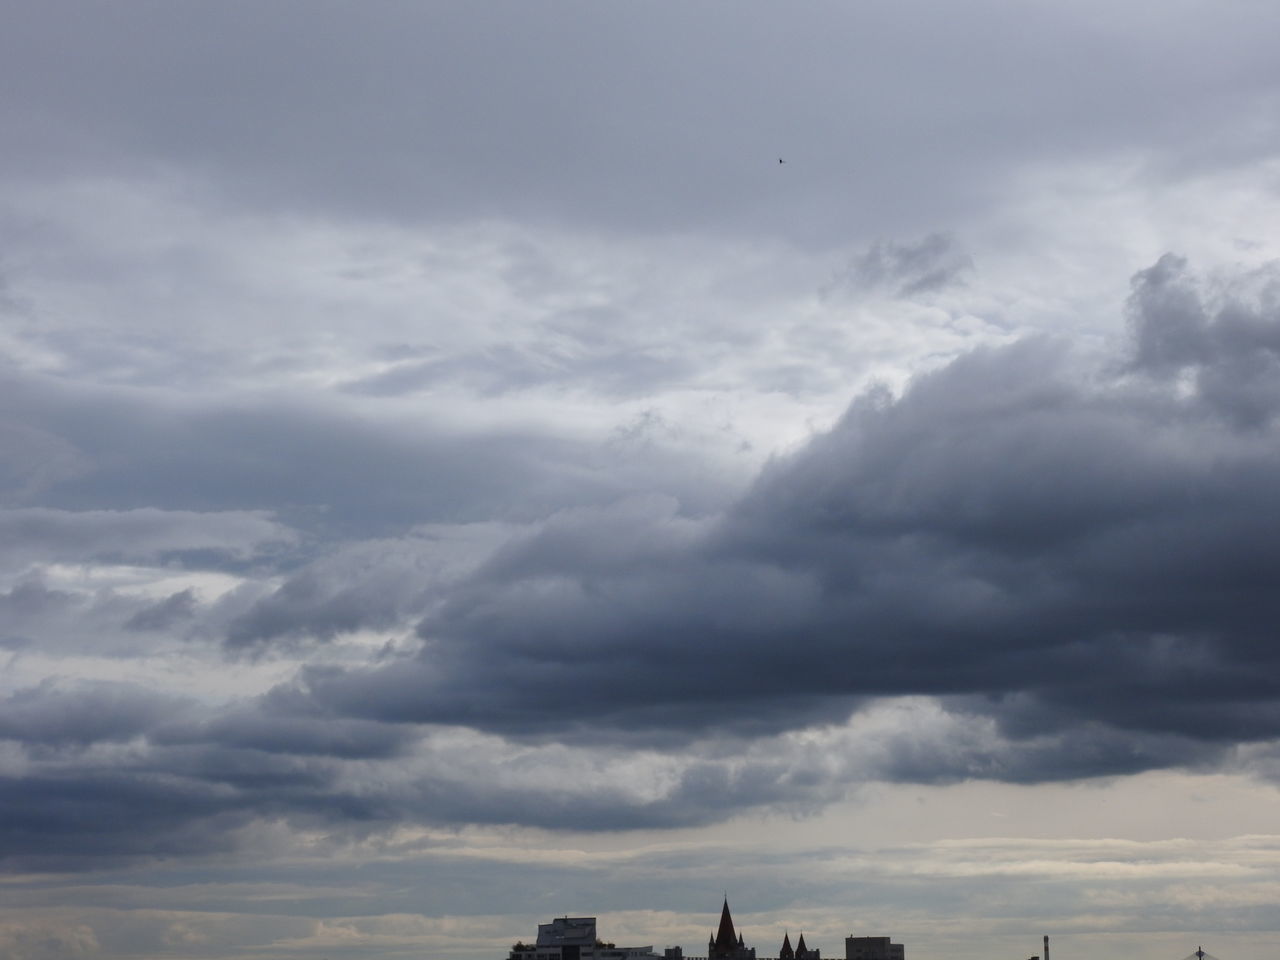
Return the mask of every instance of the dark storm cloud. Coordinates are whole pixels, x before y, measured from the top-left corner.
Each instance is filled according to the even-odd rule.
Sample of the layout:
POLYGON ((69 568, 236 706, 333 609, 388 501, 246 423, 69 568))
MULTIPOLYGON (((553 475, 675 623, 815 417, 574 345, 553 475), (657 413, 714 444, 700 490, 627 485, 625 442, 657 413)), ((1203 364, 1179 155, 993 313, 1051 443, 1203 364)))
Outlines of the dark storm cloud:
MULTIPOLYGON (((1280 344, 1275 271, 1206 282, 1169 257, 1133 278, 1130 350, 1118 358, 1082 358, 1051 339, 975 351, 914 382, 899 396, 874 388, 858 398, 833 428, 771 464, 724 514, 691 515, 670 495, 607 497, 490 532, 463 562, 420 528, 313 550, 270 589, 252 582, 206 605, 183 589, 160 601, 69 593, 29 577, 0 596, 19 626, 78 604, 127 627, 131 643, 180 629, 220 629, 230 651, 272 655, 355 630, 400 630, 417 618, 420 653, 383 649, 367 667, 310 664, 265 695, 219 706, 161 697, 136 685, 33 686, 0 703, 0 737, 30 768, 5 784, 3 846, 12 865, 73 869, 123 858, 228 849, 251 823, 278 820, 342 835, 400 824, 506 823, 599 830, 697 826, 755 807, 812 811, 867 779, 944 783, 973 778, 1029 783, 1221 763, 1238 743, 1280 738, 1280 682, 1269 626, 1280 612, 1280 458, 1268 375, 1280 344), (893 715, 894 697, 916 697, 921 705, 893 715), (151 827, 136 837, 139 810, 151 827)), ((433 453, 453 457, 456 478, 526 462, 524 446, 494 462, 428 434, 418 447, 394 431, 366 437, 345 421, 288 409, 148 411, 104 392, 94 412, 110 443, 69 413, 68 388, 25 383, 39 427, 73 442, 89 471, 117 477, 97 488, 69 475, 46 488, 56 507, 10 509, 5 522, 32 554, 161 557, 200 545, 279 570, 283 526, 252 510, 343 458, 362 457, 360 477, 393 465, 409 503, 384 523, 440 513, 437 491, 413 488, 433 453), (239 498, 272 449, 297 456, 252 505, 239 498), (163 510, 123 503, 133 480, 172 497, 163 510), (224 540, 213 542, 207 524, 226 517, 224 540)), ((360 486, 352 467, 313 482, 316 500, 349 498, 352 526, 365 532, 382 524, 355 515, 355 504, 381 481, 360 486)), ((466 490, 477 517, 529 476, 509 471, 490 492, 466 490)), ((892 283, 938 259, 926 249, 892 283)), ((550 501, 583 502, 570 481, 550 501)))
POLYGON ((340 718, 278 714, 270 700, 212 711, 193 702, 159 694, 138 685, 99 682, 63 688, 49 683, 16 692, 0 702, 0 739, 20 749, 30 761, 22 775, 6 774, 0 794, 0 858, 15 866, 78 869, 120 859, 224 849, 235 842, 231 832, 257 818, 288 817, 320 823, 404 819, 403 802, 389 793, 340 787, 341 761, 386 759, 400 753, 412 738, 405 729, 340 718), (128 743, 127 752, 101 748, 128 743))
POLYGON ((419 658, 368 671, 311 673, 307 681, 316 700, 350 714, 387 720, 461 723, 514 736, 701 735, 718 730, 777 731, 839 717, 867 698, 916 693, 965 698, 966 708, 991 716, 1027 748, 992 766, 990 776, 1017 780, 1116 772, 1204 759, 1218 745, 1280 736, 1280 684, 1270 626, 1280 614, 1280 457, 1270 423, 1280 398, 1263 389, 1280 328, 1273 273, 1202 292, 1177 260, 1165 259, 1133 281, 1134 351, 1126 363, 1109 368, 1085 364, 1056 342, 1039 340, 975 352, 915 382, 899 399, 876 389, 858 399, 834 428, 765 470, 749 493, 717 524, 693 524, 661 501, 561 514, 499 552, 420 625, 425 645, 419 658))
MULTIPOLYGON (((1278 351, 1274 272, 1207 283, 1168 257, 1133 279, 1131 350, 1117 362, 1087 360, 1044 338, 973 352, 916 381, 899 397, 875 388, 858 397, 834 428, 767 466, 744 496, 721 516, 686 516, 676 498, 655 495, 559 510, 478 552, 479 564, 444 570, 428 537, 367 540, 318 556, 254 599, 198 605, 182 590, 161 601, 112 607, 138 636, 208 616, 224 624, 231 650, 274 651, 281 641, 400 626, 419 616, 420 654, 384 652, 367 668, 311 665, 266 695, 219 707, 159 697, 136 686, 30 687, 0 704, 0 735, 34 765, 4 796, 10 863, 75 868, 118 858, 228 848, 240 829, 262 819, 357 833, 400 823, 517 823, 554 829, 607 830, 696 826, 756 807, 812 811, 867 779, 946 783, 975 777, 1028 784, 1224 762, 1236 744, 1280 738, 1280 683, 1269 626, 1280 612, 1280 464, 1266 374, 1278 351), (915 695, 934 705, 885 714, 894 697, 915 695), (134 838, 137 810, 155 810, 146 838, 134 838), (100 803, 92 838, 82 819, 100 803), (804 727, 820 744, 787 736, 804 727)), ((11 589, 3 600, 26 617, 59 610, 76 599, 31 580, 11 589)), ((50 510, 40 542, 93 545, 119 531, 87 533, 50 510)))
POLYGON ((413 736, 409 730, 368 722, 306 716, 269 716, 247 711, 232 711, 198 727, 175 725, 166 727, 152 738, 156 743, 181 746, 212 742, 237 750, 252 750, 267 754, 286 756, 323 756, 353 759, 383 758, 396 755, 412 742, 413 736))
POLYGON ((248 819, 243 812, 225 811, 226 803, 208 791, 198 790, 174 777, 134 777, 114 770, 81 767, 66 773, 39 773, 0 777, 0 849, 5 865, 19 869, 90 869, 136 857, 160 857, 226 847, 226 832, 248 819), (145 817, 146 829, 140 829, 140 817, 145 817))
MULTIPOLYGON (((135 685, 103 683, 63 689, 48 684, 22 691, 0 702, 0 739, 18 747, 30 762, 21 775, 7 774, 0 785, 0 861, 11 868, 71 871, 115 865, 123 861, 232 849, 238 842, 236 831, 258 820, 280 820, 337 833, 379 829, 407 822, 438 824, 518 822, 558 829, 607 830, 706 823, 719 818, 724 803, 707 804, 700 791, 711 778, 728 787, 734 804, 757 805, 787 792, 782 787, 750 797, 769 770, 721 776, 712 762, 691 772, 689 796, 638 800, 628 785, 603 781, 570 790, 494 784, 474 769, 475 763, 451 764, 447 754, 405 775, 420 736, 406 727, 323 715, 284 692, 218 710, 150 693, 135 685), (128 750, 102 749, 127 742, 128 750)), ((536 776, 542 760, 517 757, 508 761, 515 770, 536 776)))
POLYGON ((139 686, 98 684, 74 690, 61 690, 46 684, 39 687, 19 691, 0 701, 0 738, 40 747, 81 746, 99 742, 127 740, 143 734, 174 714, 181 706, 181 700, 153 693, 139 686))
MULTIPOLYGON (((601 775, 547 782, 547 764, 563 764, 564 753, 506 753, 498 764, 508 776, 496 779, 483 771, 494 759, 471 756, 478 744, 440 753, 412 767, 417 735, 406 728, 319 714, 307 702, 282 703, 282 692, 218 712, 169 703, 124 685, 91 691, 28 690, 0 706, 1 735, 20 745, 34 762, 22 777, 10 776, 4 781, 0 851, 7 866, 70 871, 113 865, 122 861, 226 850, 241 842, 236 832, 256 821, 285 820, 299 827, 324 829, 334 840, 402 824, 515 823, 552 829, 600 831, 684 827, 713 823, 734 812, 766 806, 808 813, 843 795, 850 781, 887 777, 934 783, 977 776, 1029 779, 1019 754, 1032 752, 1052 779, 1132 771, 1134 760, 1122 736, 1102 730, 1084 743, 1042 742, 1029 751, 991 744, 922 743, 917 733, 904 728, 891 736, 871 763, 831 753, 831 746, 809 747, 780 743, 747 753, 712 751, 681 766, 667 789, 655 795, 632 778, 601 775), (130 740, 129 752, 92 752, 91 746, 130 740), (73 703, 77 694, 89 693, 84 706, 73 703)), ((1180 754, 1173 762, 1185 763, 1196 756, 1180 754)))

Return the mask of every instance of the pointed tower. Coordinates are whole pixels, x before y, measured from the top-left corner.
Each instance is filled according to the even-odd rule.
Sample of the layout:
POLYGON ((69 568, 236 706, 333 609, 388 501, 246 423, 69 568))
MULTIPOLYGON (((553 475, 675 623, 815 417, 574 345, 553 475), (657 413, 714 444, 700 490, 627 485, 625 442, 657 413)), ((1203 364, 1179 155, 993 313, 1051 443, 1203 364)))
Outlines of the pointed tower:
POLYGON ((713 942, 714 952, 709 956, 716 957, 730 957, 736 952, 738 942, 726 897, 724 901, 718 929, 713 942))
POLYGON ((820 951, 816 949, 809 949, 806 944, 803 933, 801 933, 798 940, 795 950, 795 960, 820 960, 820 951))
POLYGON ((719 926, 716 934, 709 943, 708 952, 708 960, 755 960, 755 949, 746 947, 742 935, 735 931, 726 896, 723 906, 719 926))
POLYGON ((778 955, 778 960, 795 960, 795 952, 792 947, 789 938, 789 931, 784 934, 784 940, 778 955))

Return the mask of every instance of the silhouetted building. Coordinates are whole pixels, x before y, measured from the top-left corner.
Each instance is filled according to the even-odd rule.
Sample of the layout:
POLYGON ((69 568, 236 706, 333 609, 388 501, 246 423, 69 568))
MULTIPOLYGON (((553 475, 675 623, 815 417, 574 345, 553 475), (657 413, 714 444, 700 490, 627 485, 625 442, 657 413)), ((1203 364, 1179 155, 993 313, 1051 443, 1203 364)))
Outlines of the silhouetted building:
POLYGON ((651 946, 618 948, 613 943, 605 943, 596 936, 596 917, 570 917, 566 916, 538 926, 536 944, 515 943, 507 960, 641 960, 657 957, 651 946))
POLYGON ((803 933, 800 934, 797 945, 793 949, 789 939, 789 933, 785 933, 783 943, 778 955, 778 960, 821 960, 820 950, 807 948, 803 933))
POLYGON ((719 926, 715 935, 709 938, 707 960, 756 960, 756 949, 746 947, 742 935, 735 932, 726 897, 723 906, 719 926))
POLYGON ((905 952, 902 944, 892 943, 889 937, 856 937, 850 936, 845 939, 845 960, 905 960, 905 952))
MULTIPOLYGON (((705 956, 687 956, 681 946, 667 946, 660 958, 651 947, 617 947, 598 938, 595 917, 562 917, 538 926, 537 941, 531 944, 519 942, 512 947, 508 960, 758 960, 756 949, 747 945, 742 933, 736 930, 726 897, 723 902, 719 923, 714 934, 709 937, 705 956)), ((845 939, 845 960, 906 960, 903 944, 892 943, 889 937, 850 937, 845 939)), ((793 947, 788 930, 777 953, 777 960, 822 960, 820 950, 808 946, 802 931, 793 947)))

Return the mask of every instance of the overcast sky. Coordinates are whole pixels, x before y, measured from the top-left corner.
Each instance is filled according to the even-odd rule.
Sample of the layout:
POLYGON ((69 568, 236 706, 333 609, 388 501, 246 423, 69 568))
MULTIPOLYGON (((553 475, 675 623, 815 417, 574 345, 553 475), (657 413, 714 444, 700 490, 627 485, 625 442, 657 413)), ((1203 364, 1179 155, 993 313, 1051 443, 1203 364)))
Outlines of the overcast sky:
POLYGON ((519 3, 0 0, 0 921, 4 959, 493 960, 555 915, 597 915, 606 940, 702 950, 726 893, 748 944, 773 957, 786 931, 839 959, 845 935, 892 935, 914 960, 1024 960, 1051 934, 1055 959, 1180 960, 1200 945, 1223 960, 1273 958, 1280 925, 1280 6, 1268 0, 519 3))

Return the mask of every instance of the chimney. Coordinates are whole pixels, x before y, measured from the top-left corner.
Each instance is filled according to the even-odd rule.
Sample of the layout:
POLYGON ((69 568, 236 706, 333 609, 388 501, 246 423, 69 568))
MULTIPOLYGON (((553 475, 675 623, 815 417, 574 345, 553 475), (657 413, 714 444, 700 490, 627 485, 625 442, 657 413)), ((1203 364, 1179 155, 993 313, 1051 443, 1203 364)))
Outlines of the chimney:
POLYGON ((1044 960, 1050 960, 1049 953, 1049 936, 1044 934, 1043 941, 1043 956, 1044 960))

